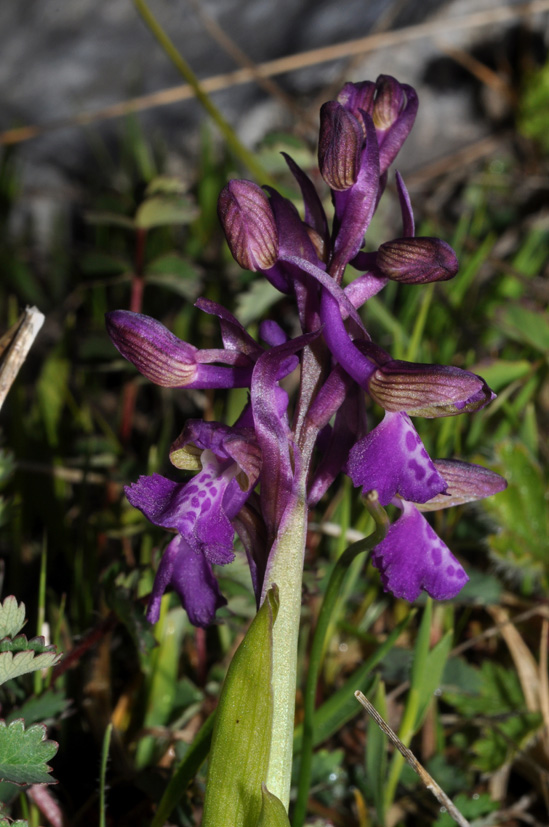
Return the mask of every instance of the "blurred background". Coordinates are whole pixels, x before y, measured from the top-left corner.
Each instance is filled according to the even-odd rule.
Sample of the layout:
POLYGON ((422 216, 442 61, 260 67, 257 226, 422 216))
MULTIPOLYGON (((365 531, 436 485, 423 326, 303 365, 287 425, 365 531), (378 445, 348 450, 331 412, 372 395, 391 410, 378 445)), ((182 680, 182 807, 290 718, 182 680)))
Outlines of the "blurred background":
MULTIPOLYGON (((290 305, 230 259, 216 216, 217 193, 231 176, 272 182, 299 206, 299 196, 279 152, 286 151, 322 185, 315 166, 319 107, 346 83, 390 74, 418 89, 420 104, 417 122, 397 161, 411 195, 420 235, 439 235, 456 249, 462 268, 454 281, 420 288, 391 285, 367 304, 365 321, 374 338, 397 358, 458 365, 482 373, 499 398, 475 416, 416 423, 432 457, 456 456, 497 470, 509 479, 509 490, 482 505, 436 514, 436 529, 467 567, 472 580, 457 600, 433 609, 431 683, 421 689, 433 702, 416 721, 413 748, 475 826, 549 823, 549 700, 547 666, 549 559, 547 498, 549 169, 549 2, 354 0, 253 0, 117 0, 63 4, 54 0, 4 0, 0 9, 0 334, 11 328, 26 305, 37 305, 47 319, 0 414, 0 552, 2 596, 13 594, 27 605, 27 636, 44 635, 68 657, 48 679, 19 678, 0 687, 3 719, 44 723, 61 748, 52 763, 58 786, 26 790, 0 783, 4 812, 37 825, 150 825, 173 772, 215 703, 227 664, 255 609, 244 557, 219 573, 230 602, 220 624, 206 631, 191 628, 176 599, 167 599, 160 623, 153 631, 143 620, 144 605, 166 537, 126 504, 122 486, 153 470, 177 478, 167 460, 167 450, 189 417, 234 421, 245 399, 242 392, 171 391, 151 386, 117 355, 104 330, 104 312, 122 307, 146 312, 198 347, 217 347, 217 325, 192 307, 199 295, 223 302, 254 335, 267 312, 293 333, 290 305), (107 808, 100 806, 97 781, 104 732, 113 723, 107 808), (195 98, 193 71, 209 101, 210 112, 195 98)), ((311 825, 449 825, 412 773, 402 773, 389 811, 382 808, 386 746, 356 710, 343 703, 326 717, 315 759, 309 805, 311 825)), ((356 671, 402 623, 409 608, 384 594, 373 568, 352 569, 335 619, 318 692, 319 707, 353 680, 356 671)), ((300 664, 306 670, 309 636, 333 562, 357 532, 370 531, 360 500, 346 480, 323 500, 311 518, 300 664)), ((361 681, 396 729, 404 710, 421 611, 361 681)), ((366 240, 368 250, 401 233, 393 177, 366 240)), ((205 767, 192 784, 183 784, 168 823, 185 827, 200 823, 205 767)))

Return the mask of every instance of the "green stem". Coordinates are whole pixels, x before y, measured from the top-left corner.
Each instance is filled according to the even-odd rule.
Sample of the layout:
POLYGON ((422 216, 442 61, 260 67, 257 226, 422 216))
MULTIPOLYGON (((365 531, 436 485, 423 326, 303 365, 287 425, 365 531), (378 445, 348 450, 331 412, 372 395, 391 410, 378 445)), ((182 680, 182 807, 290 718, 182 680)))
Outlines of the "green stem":
POLYGON ((272 737, 266 783, 267 790, 281 800, 287 811, 289 802, 292 762, 297 664, 297 647, 301 613, 303 565, 308 511, 306 500, 303 496, 296 502, 292 512, 288 516, 271 552, 272 564, 265 579, 264 595, 274 582, 279 588, 280 605, 276 621, 273 628, 273 670, 272 687, 274 708, 273 712, 272 737))
POLYGON ((221 114, 210 98, 203 90, 198 79, 154 16, 144 0, 133 0, 136 8, 148 28, 155 37, 164 51, 193 90, 197 99, 208 113, 217 126, 234 155, 246 166, 257 180, 272 184, 272 180, 255 158, 253 154, 242 143, 234 131, 221 114))
POLYGON ((326 634, 330 624, 331 615, 336 604, 343 580, 350 564, 360 553, 372 550, 386 536, 389 525, 387 514, 378 502, 377 494, 374 490, 367 495, 366 504, 376 523, 376 529, 372 534, 348 547, 339 558, 332 572, 319 614, 311 648, 304 698, 304 715, 300 773, 297 799, 294 812, 293 827, 301 827, 304 823, 306 815, 311 773, 314 738, 314 730, 313 721, 315 708, 316 690, 322 659, 326 634))

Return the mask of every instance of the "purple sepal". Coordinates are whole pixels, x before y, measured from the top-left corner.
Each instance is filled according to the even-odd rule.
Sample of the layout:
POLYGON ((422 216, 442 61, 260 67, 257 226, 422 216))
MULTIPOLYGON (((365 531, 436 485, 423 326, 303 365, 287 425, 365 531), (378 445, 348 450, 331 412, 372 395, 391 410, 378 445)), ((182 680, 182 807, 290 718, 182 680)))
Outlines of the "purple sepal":
POLYGON ((322 240, 323 244, 327 246, 329 242, 329 233, 328 224, 325 212, 315 187, 310 179, 302 169, 297 165, 294 160, 283 151, 282 154, 299 186, 302 194, 305 210, 305 223, 311 227, 318 235, 322 240))
POLYGON ((282 344, 287 341, 288 337, 284 331, 276 321, 268 319, 260 322, 259 332, 260 338, 271 347, 274 347, 282 344))
POLYGON ((327 445, 323 446, 317 444, 321 457, 308 492, 308 501, 311 506, 317 503, 329 487, 337 475, 345 466, 349 452, 354 444, 360 439, 366 430, 366 421, 364 399, 364 395, 358 386, 352 385, 336 413, 333 429, 331 431, 327 445))
POLYGON ((498 493, 507 487, 507 481, 500 475, 482 466, 458 460, 445 459, 443 460, 434 460, 435 467, 445 480, 447 487, 445 494, 436 497, 423 504, 417 505, 418 509, 424 512, 437 510, 479 500, 498 493))
POLYGON ((211 565, 202 554, 193 550, 181 536, 177 536, 168 544, 158 568, 147 610, 146 617, 150 623, 155 623, 159 620, 161 599, 167 588, 172 587, 178 594, 192 624, 196 626, 207 627, 214 619, 216 611, 227 602, 220 593, 217 581, 213 574, 211 565))
POLYGON ((343 192, 333 191, 337 232, 334 243, 334 256, 330 269, 338 283, 346 264, 354 258, 364 243, 364 235, 369 225, 375 208, 379 185, 379 153, 374 126, 370 117, 365 114, 364 119, 366 134, 366 143, 362 153, 359 172, 356 181, 350 189, 343 192))
POLYGON ((278 260, 290 256, 297 256, 313 263, 317 263, 318 257, 306 229, 296 208, 290 201, 282 196, 273 188, 266 186, 265 188, 270 197, 270 203, 276 224, 279 240, 279 247, 278 260))
POLYGON ((267 270, 275 264, 278 254, 278 234, 271 206, 265 192, 253 182, 245 180, 232 180, 221 191, 218 201, 218 213, 231 253, 240 266, 251 271, 267 270))
POLYGON ((455 597, 469 579, 461 565, 431 527, 427 521, 411 503, 402 502, 402 515, 390 526, 387 536, 372 552, 372 564, 379 570, 384 589, 395 596, 412 602, 417 599, 421 591, 425 591, 436 600, 447 600, 455 597))
POLYGON ((306 334, 289 341, 264 353, 255 366, 252 380, 251 397, 256 434, 262 455, 262 478, 268 481, 268 485, 261 486, 261 506, 266 525, 271 533, 276 531, 278 523, 293 489, 293 482, 296 466, 297 453, 293 453, 290 438, 290 430, 286 415, 280 415, 280 396, 277 381, 281 363, 316 339, 320 335, 318 331, 311 334, 306 334))
POLYGON ((199 298, 195 303, 195 307, 210 315, 218 316, 223 344, 227 351, 237 351, 245 355, 254 361, 262 354, 262 349, 233 315, 221 305, 216 302, 203 298, 199 298))
POLYGON ((415 224, 410 197, 401 175, 397 170, 395 176, 397 189, 401 210, 403 226, 402 237, 411 237, 415 236, 415 224))
POLYGON ((376 259, 376 265, 382 275, 399 282, 407 284, 418 284, 449 280, 455 276, 459 268, 457 257, 451 247, 441 239, 429 237, 404 237, 383 243, 379 248, 376 259))
POLYGON ((345 295, 348 297, 354 307, 358 309, 372 297, 376 295, 388 282, 388 278, 372 273, 365 273, 364 275, 357 278, 344 288, 345 295))
POLYGON ((380 151, 380 174, 384 173, 395 159, 412 128, 417 114, 418 100, 415 90, 407 84, 401 84, 393 77, 386 75, 380 75, 376 82, 376 95, 372 117, 375 125, 380 151))
MULTIPOLYGON (((237 366, 221 366, 199 363, 204 354, 193 346, 179 339, 158 321, 148 316, 130 311, 116 310, 106 314, 106 327, 112 342, 123 356, 134 365, 144 376, 159 386, 177 388, 225 388, 249 386, 253 366, 250 362, 249 367, 237 366)), ((222 361, 225 351, 215 351, 211 356, 217 361, 222 361)), ((228 352, 227 362, 232 365, 235 361, 235 352, 228 352)), ((244 361, 249 361, 243 354, 244 361)))
POLYGON ((386 413, 383 421, 352 448, 347 465, 347 472, 356 487, 362 486, 366 491, 376 489, 381 506, 387 506, 396 495, 410 501, 424 503, 446 490, 446 482, 434 465, 427 452, 409 417, 405 414, 386 413))

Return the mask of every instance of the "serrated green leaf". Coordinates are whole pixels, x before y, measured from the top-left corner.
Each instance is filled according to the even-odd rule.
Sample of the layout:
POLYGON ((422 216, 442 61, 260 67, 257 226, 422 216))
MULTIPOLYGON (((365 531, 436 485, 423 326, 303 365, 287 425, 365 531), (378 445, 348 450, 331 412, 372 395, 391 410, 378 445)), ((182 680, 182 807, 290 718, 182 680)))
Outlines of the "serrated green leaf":
POLYGON ((37 654, 33 651, 21 651, 15 654, 12 652, 6 651, 0 654, 0 684, 25 674, 41 669, 49 668, 55 665, 61 659, 62 655, 55 652, 49 652, 37 654))
POLYGON ((0 827, 29 827, 27 820, 20 820, 12 821, 4 818, 0 818, 0 827))
MULTIPOLYGON (((470 797, 464 794, 460 794, 456 796, 453 802, 461 814, 468 819, 476 819, 486 815, 499 809, 501 803, 493 801, 488 793, 481 793, 474 797, 470 797)), ((455 820, 447 813, 442 813, 432 827, 455 827, 455 820)), ((443 784, 440 785, 445 789, 443 784)))
POLYGON ((254 619, 244 639, 234 656, 228 671, 218 705, 210 755, 202 827, 248 827, 257 823, 262 805, 261 786, 266 778, 270 750, 273 703, 271 686, 272 676, 272 630, 278 609, 278 593, 273 587, 254 619))
POLYGON ((55 779, 50 775, 51 769, 46 763, 55 755, 58 749, 58 743, 46 739, 46 728, 42 725, 33 725, 26 731, 23 720, 16 720, 7 727, 5 721, 0 721, 0 780, 20 785, 50 783, 55 783, 55 779))
POLYGON ((12 637, 18 634, 25 622, 25 606, 23 602, 19 604, 14 596, 11 595, 6 597, 0 605, 0 639, 6 637, 12 637))
POLYGON ((6 638, 0 641, 0 652, 16 652, 31 651, 38 654, 56 652, 55 647, 45 643, 44 637, 39 636, 29 639, 24 635, 18 635, 13 638, 6 638))
POLYGON ((444 701, 455 707, 464 717, 470 718, 480 715, 488 716, 499 715, 525 710, 525 703, 519 679, 516 672, 489 660, 484 660, 480 669, 475 670, 477 674, 477 681, 472 681, 459 692, 443 690, 444 701))
POLYGON ((6 716, 6 723, 8 724, 17 719, 23 719, 27 727, 35 723, 45 723, 59 716, 67 709, 69 702, 66 697, 64 691, 51 689, 38 696, 34 696, 29 698, 19 707, 6 716))
POLYGON ((275 795, 271 794, 263 783, 262 788, 262 802, 259 820, 256 827, 290 827, 290 822, 285 809, 282 803, 275 795))
POLYGON ((482 728, 482 735, 473 745, 472 750, 475 754, 474 766, 482 772, 492 773, 511 761, 517 753, 521 752, 534 734, 540 730, 543 724, 542 716, 538 713, 526 713, 501 721, 495 721, 482 728))
POLYGON ((484 514, 488 515, 497 527, 497 532, 487 537, 491 553, 508 572, 527 582, 535 581, 543 573, 547 578, 549 571, 549 512, 545 495, 548 485, 542 469, 522 443, 508 440, 495 447, 496 461, 493 469, 505 476, 508 482, 508 488, 496 496, 484 500, 479 505, 484 514))
POLYGON ((141 229, 150 229, 154 227, 178 224, 187 224, 196 218, 198 213, 196 205, 188 196, 175 196, 159 194, 150 197, 141 204, 137 211, 135 218, 135 225, 141 229))

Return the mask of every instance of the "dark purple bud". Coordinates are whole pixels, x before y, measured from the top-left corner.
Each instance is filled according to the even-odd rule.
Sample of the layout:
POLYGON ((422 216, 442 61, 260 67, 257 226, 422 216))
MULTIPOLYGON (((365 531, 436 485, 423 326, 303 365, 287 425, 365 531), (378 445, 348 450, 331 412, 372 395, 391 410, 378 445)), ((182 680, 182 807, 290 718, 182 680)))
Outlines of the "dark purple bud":
POLYGON ((278 236, 275 221, 268 197, 262 189, 253 182, 245 180, 232 180, 221 191, 218 201, 218 213, 231 253, 240 266, 251 271, 268 270, 274 265, 278 257, 278 236))
POLYGON ((385 243, 380 246, 377 256, 376 263, 378 269, 384 276, 399 282, 409 284, 416 284, 448 280, 455 276, 459 267, 457 258, 451 247, 441 239, 428 237, 416 237, 412 238, 400 238, 385 243))
POLYGON ((420 511, 433 511, 460 505, 469 502, 479 500, 503 491, 507 486, 506 480, 500 475, 482 466, 457 460, 435 460, 434 465, 447 484, 447 488, 444 495, 439 495, 421 505, 415 505, 420 511))
POLYGON ((372 117, 377 130, 387 131, 397 120, 406 102, 406 97, 403 86, 393 77, 386 75, 380 75, 376 82, 376 93, 373 108, 372 117))
POLYGON ((241 366, 243 356, 237 351, 220 350, 212 351, 201 351, 178 338, 159 322, 151 317, 129 311, 116 310, 106 314, 107 331, 114 345, 124 357, 133 364, 146 378, 163 387, 182 388, 224 388, 249 386, 251 379, 253 362, 244 355, 247 366, 241 366), (226 361, 231 367, 201 363, 205 361, 226 361))
POLYGON ((364 132, 358 120, 337 101, 330 101, 322 106, 320 116, 321 121, 318 153, 319 167, 322 176, 331 189, 337 191, 346 191, 357 181, 360 164, 361 153, 364 141, 364 132))
POLYGON ((368 383, 368 390, 373 399, 387 411, 398 412, 406 412, 411 415, 429 418, 451 416, 481 409, 496 396, 482 378, 470 372, 456 367, 431 364, 410 363, 398 360, 392 360, 379 367, 370 377, 368 383))
POLYGON ((359 112, 363 111, 372 116, 376 89, 376 84, 370 80, 357 83, 346 83, 343 87, 337 98, 338 102, 342 104, 347 110, 353 113, 357 116, 359 112))

